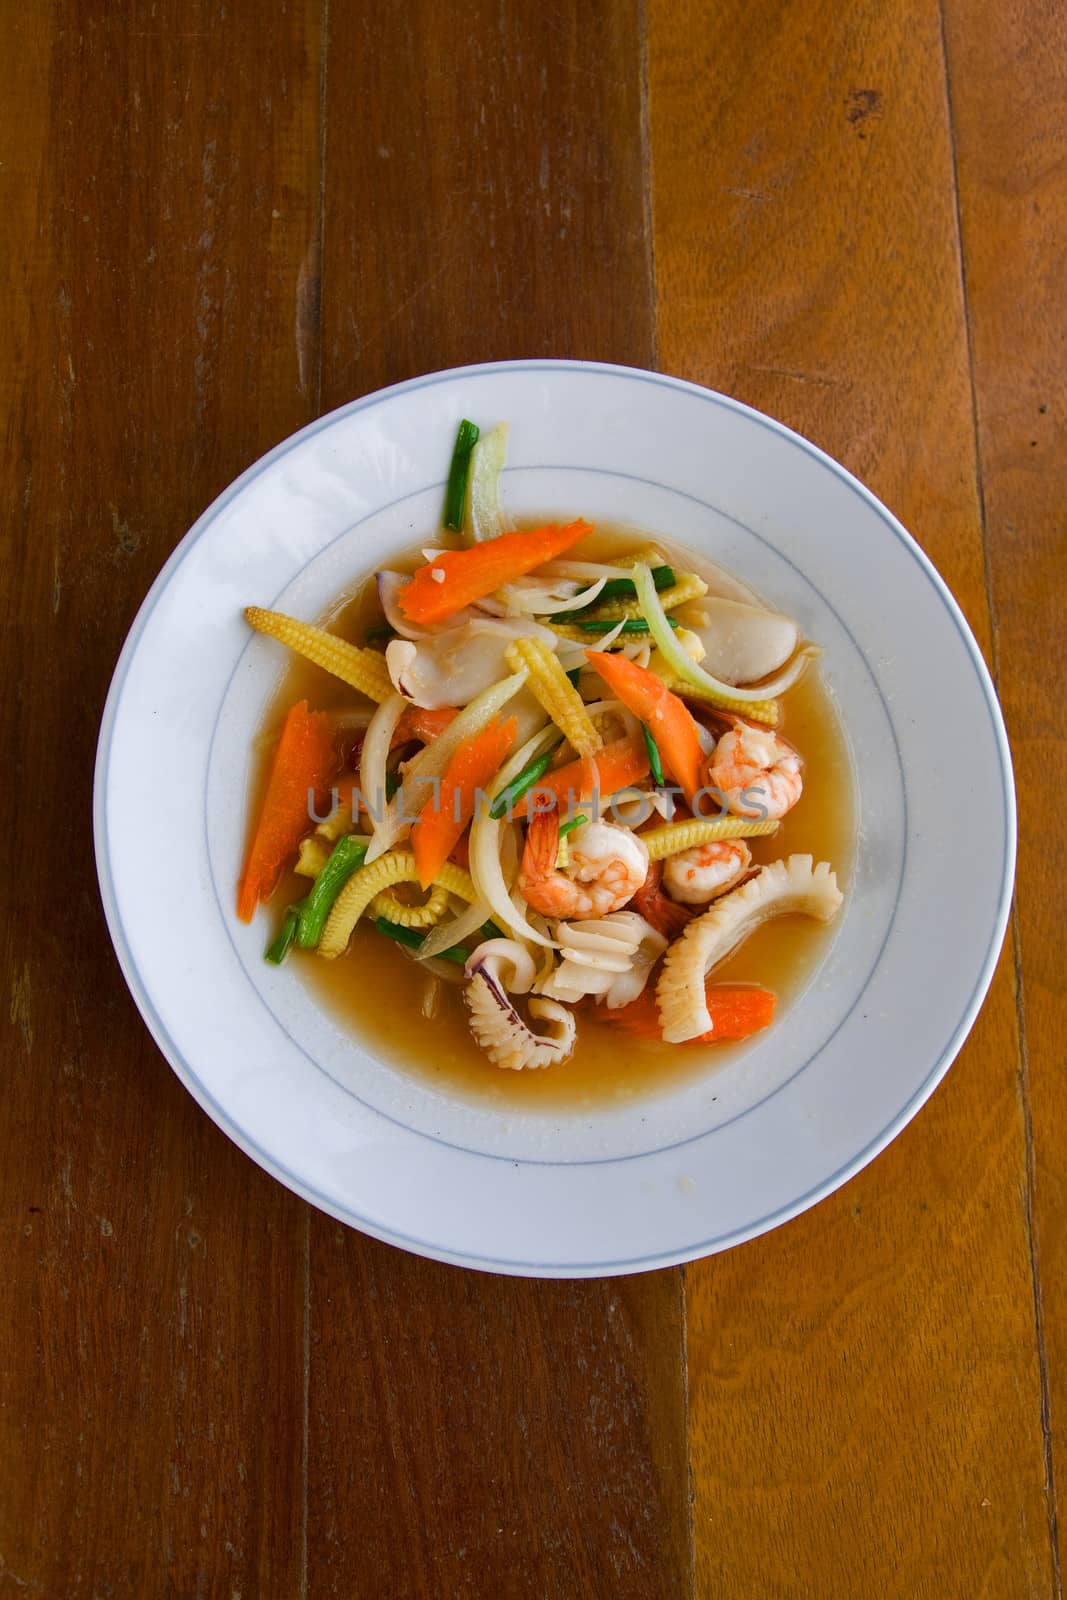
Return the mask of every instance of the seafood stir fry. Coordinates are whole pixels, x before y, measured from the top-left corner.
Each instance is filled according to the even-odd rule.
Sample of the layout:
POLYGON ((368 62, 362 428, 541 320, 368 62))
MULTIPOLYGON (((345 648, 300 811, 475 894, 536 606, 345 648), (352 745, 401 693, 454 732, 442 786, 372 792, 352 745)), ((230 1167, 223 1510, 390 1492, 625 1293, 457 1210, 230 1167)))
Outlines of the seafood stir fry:
POLYGON ((788 618, 724 593, 651 547, 607 560, 590 557, 584 519, 516 531, 501 509, 498 480, 506 449, 506 426, 484 435, 464 421, 454 448, 441 532, 413 572, 384 570, 376 574, 378 619, 358 641, 253 605, 244 612, 250 626, 345 682, 355 694, 345 712, 311 710, 304 699, 287 710, 239 884, 237 914, 248 922, 291 866, 307 880, 307 892, 286 908, 265 955, 278 965, 298 951, 329 961, 343 958, 360 924, 393 941, 432 977, 460 983, 471 1035, 493 1066, 512 1070, 559 1065, 573 1055, 584 1019, 596 1016, 641 1037, 678 1045, 744 1038, 771 1024, 776 995, 765 987, 716 982, 718 968, 758 926, 777 916, 834 919, 843 901, 831 866, 801 853, 755 862, 751 841, 771 840, 804 792, 804 757, 783 731, 786 697, 818 652, 788 618))

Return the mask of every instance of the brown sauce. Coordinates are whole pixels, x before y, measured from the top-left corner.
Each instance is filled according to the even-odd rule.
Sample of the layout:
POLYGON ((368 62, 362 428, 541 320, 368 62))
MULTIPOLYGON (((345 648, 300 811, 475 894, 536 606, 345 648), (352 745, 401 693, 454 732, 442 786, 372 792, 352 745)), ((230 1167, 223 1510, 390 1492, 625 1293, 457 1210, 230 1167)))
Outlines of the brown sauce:
MULTIPOLYGON (((579 1111, 654 1093, 704 1074, 746 1048, 745 1044, 674 1046, 639 1039, 600 1018, 589 1004, 578 1007, 578 1044, 569 1062, 547 1070, 514 1072, 493 1068, 470 1036, 460 985, 433 979, 400 947, 366 924, 357 927, 347 954, 331 963, 301 952, 289 955, 288 968, 305 979, 319 1004, 376 1054, 436 1088, 500 1108, 579 1111)), ((805 759, 803 795, 772 838, 750 840, 754 863, 765 862, 800 852, 832 863, 842 890, 848 887, 855 837, 854 787, 846 740, 832 699, 815 667, 783 698, 781 729, 805 759)), ((714 973, 717 982, 758 983, 779 995, 775 1028, 788 1027, 788 1011, 825 953, 834 931, 803 917, 783 917, 764 924, 714 973)), ((294 657, 282 678, 255 748, 263 764, 288 707, 303 697, 313 709, 336 710, 355 705, 359 697, 327 673, 294 657)), ((323 622, 358 643, 379 618, 373 579, 337 603, 323 622)), ((623 554, 647 542, 628 530, 610 535, 601 531, 583 545, 581 555, 588 560, 623 554)), ((279 918, 282 907, 307 892, 307 880, 290 873, 281 883, 270 904, 279 918)), ((714 584, 714 567, 680 550, 674 561, 677 570, 697 570, 714 584)), ((422 559, 416 548, 389 562, 394 569, 410 569, 422 559)), ((656 537, 655 544, 669 555, 673 547, 656 537)))

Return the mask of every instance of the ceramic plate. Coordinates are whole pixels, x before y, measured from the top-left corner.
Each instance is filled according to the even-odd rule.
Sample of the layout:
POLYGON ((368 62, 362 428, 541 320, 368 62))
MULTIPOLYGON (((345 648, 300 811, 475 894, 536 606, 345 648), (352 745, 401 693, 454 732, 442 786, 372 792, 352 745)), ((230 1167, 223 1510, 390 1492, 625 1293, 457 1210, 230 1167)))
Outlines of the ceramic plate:
POLYGON ((100 733, 94 802, 99 876, 109 927, 129 987, 161 1051, 206 1112, 263 1168, 326 1212, 381 1239, 434 1258, 499 1272, 560 1277, 624 1273, 702 1257, 767 1231, 825 1197, 883 1149, 927 1099, 960 1048, 983 1000, 1006 927, 1014 863, 1014 799, 1003 723, 987 670, 956 603, 918 545, 870 492, 810 443, 735 401, 669 377, 603 365, 537 361, 465 368, 412 381, 350 404, 281 444, 223 493, 178 546, 143 604, 118 662, 100 733), (234 888, 247 816, 250 742, 278 679, 278 647, 250 636, 240 612, 251 601, 312 619, 354 578, 437 526, 452 435, 463 415, 513 425, 504 493, 511 512, 621 521, 666 535, 735 571, 825 647, 823 669, 849 733, 857 775, 860 836, 846 904, 822 965, 780 1023, 726 1066, 652 1098, 588 1112, 526 1114, 455 1099, 364 1050, 318 1007, 291 964, 275 970, 261 960, 268 912, 246 928, 234 918, 234 888))

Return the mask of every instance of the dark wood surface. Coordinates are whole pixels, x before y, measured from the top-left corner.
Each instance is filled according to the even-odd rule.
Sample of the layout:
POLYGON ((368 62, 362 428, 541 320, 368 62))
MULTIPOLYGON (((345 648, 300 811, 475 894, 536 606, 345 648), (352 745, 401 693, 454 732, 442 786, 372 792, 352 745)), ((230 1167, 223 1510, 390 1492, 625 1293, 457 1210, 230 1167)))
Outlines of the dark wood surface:
POLYGON ((1056 1484, 1067 1472, 1067 1173, 1063 1047, 1064 740, 1058 723, 1065 510, 1064 14, 1035 0, 975 11, 959 0, 674 3, 406 4, 10 1, 0 6, 5 82, 0 108, 3 641, 3 1092, 0 1096, 0 1596, 238 1596, 1060 1596, 1056 1484), (288 1194, 237 1152, 186 1096, 146 1035, 111 956, 96 893, 88 814, 96 728, 117 650, 152 576, 202 506, 259 453, 322 410, 398 378, 470 360, 540 354, 615 359, 696 377, 768 409, 846 461, 905 519, 951 583, 999 678, 1018 765, 1022 840, 1016 922, 987 1007, 950 1077, 895 1146, 839 1194, 769 1238, 682 1271, 583 1285, 508 1281, 424 1263, 342 1229, 288 1194))

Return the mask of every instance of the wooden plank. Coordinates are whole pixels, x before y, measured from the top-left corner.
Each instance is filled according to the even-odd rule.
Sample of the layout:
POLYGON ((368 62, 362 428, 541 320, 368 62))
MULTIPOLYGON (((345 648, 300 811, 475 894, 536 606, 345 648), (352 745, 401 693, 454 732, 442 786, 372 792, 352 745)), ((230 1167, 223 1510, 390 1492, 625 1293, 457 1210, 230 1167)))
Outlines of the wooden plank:
POLYGON ((0 1328, 0 1592, 47 1596, 297 1594, 301 1581, 305 1208, 240 1155, 195 1107, 148 1040, 107 946, 87 830, 94 743, 105 691, 125 631, 153 575, 189 522, 238 470, 312 413, 294 332, 302 261, 313 258, 318 229, 319 5, 226 7, 220 0, 117 6, 60 1, 4 10, 5 93, 0 98, 4 234, 0 371, 10 406, 1 448, 5 688, 0 704, 8 780, 0 787, 5 1023, 0 1121, 0 1202, 5 1222, 0 1328))
MULTIPOLYGON (((617 1283, 537 1284, 468 1273, 415 1260, 316 1218, 312 1225, 309 1511, 310 1595, 680 1596, 690 1589, 679 1277, 674 1271, 617 1283)), ((552 354, 652 361, 653 331, 641 151, 641 54, 638 4, 526 8, 475 0, 462 22, 424 0, 367 10, 331 30, 328 76, 323 395, 328 405, 416 372, 492 357, 552 354)))
POLYGON ((1024 1107, 1032 1114, 1031 1193, 1035 1227, 1035 1277, 1045 1353, 1048 1512, 1051 1538, 1057 1544, 1057 1499, 1067 1483, 1067 1159, 1062 1132, 1067 1121, 1067 1092, 1062 1067, 1067 1011, 1063 980, 1063 907, 1067 884, 1067 821, 1055 799, 1067 786, 1067 741, 1063 733, 1061 675, 1067 487, 1067 355, 1063 339, 1064 236, 1067 218, 1063 173, 1067 155, 1067 15, 1031 1, 992 10, 979 29, 965 7, 951 0, 945 5, 949 82, 956 140, 960 205, 996 654, 1015 766, 1020 813, 1020 848, 1016 903, 1015 953, 1020 966, 1020 1009, 1025 1032, 1024 1107))
MULTIPOLYGON (((977 1030, 945 1085, 892 1149, 842 1192, 769 1238, 687 1271, 696 1591, 721 1596, 821 1594, 1012 1595, 1050 1592, 1038 1371, 1024 1205, 1024 1129, 1015 1087, 1019 1059, 1009 962, 1003 966, 977 1030)), ((766 408, 843 459, 904 517, 948 578, 983 643, 989 639, 940 24, 935 0, 851 8, 820 0, 800 9, 732 0, 717 6, 651 0, 649 49, 654 225, 660 364, 766 408)))

